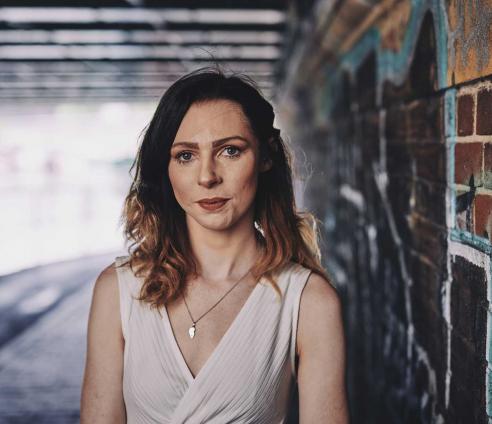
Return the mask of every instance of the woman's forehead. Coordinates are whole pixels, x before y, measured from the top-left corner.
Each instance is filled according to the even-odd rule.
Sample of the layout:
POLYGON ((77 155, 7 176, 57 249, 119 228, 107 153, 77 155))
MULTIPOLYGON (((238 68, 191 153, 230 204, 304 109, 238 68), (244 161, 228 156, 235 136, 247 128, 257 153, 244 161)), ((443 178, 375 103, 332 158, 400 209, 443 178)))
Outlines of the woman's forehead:
POLYGON ((211 141, 237 134, 246 138, 252 138, 249 123, 242 110, 240 105, 230 101, 223 100, 218 101, 194 104, 189 108, 182 121, 175 137, 175 142, 184 141, 192 141, 199 142, 200 140, 211 141))

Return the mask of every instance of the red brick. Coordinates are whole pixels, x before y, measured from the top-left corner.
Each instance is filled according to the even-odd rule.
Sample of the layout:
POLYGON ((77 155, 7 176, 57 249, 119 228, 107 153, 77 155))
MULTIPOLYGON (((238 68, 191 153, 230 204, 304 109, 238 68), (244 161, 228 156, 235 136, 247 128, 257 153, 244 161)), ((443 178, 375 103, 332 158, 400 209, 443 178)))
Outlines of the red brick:
POLYGON ((492 196, 483 194, 480 194, 475 197, 474 205, 475 204, 474 210, 475 220, 475 234, 487 238, 492 242, 492 196))
POLYGON ((395 175, 403 175, 411 177, 412 175, 411 164, 412 166, 412 153, 408 145, 403 144, 399 145, 395 144, 388 144, 386 152, 386 162, 387 170, 391 177, 395 175))
POLYGON ((436 183, 421 179, 414 181, 415 191, 415 210, 428 219, 446 229, 446 183, 436 183))
POLYGON ((446 151, 445 144, 423 143, 421 144, 416 144, 412 145, 412 152, 415 160, 417 177, 418 176, 432 182, 439 182, 446 183, 446 151))
POLYGON ((483 176, 484 187, 488 189, 492 189, 492 143, 485 143, 484 146, 484 178, 483 176))
POLYGON ((467 94, 462 96, 458 97, 457 108, 457 115, 458 135, 462 136, 473 135, 473 127, 474 121, 473 117, 474 109, 474 99, 472 95, 467 94))
POLYGON ((473 185, 478 186, 482 184, 482 165, 483 143, 457 143, 455 146, 455 183, 467 185, 471 185, 471 178, 473 175, 473 185))
POLYGON ((479 135, 492 135, 492 90, 483 90, 478 93, 477 98, 477 129, 476 133, 479 135))
POLYGON ((408 123, 407 138, 413 140, 421 141, 439 142, 443 141, 442 134, 444 133, 443 116, 443 98, 440 96, 434 96, 423 99, 416 100, 410 103, 408 107, 408 123))
MULTIPOLYGON (((442 229, 426 219, 421 218, 418 214, 414 214, 413 224, 411 236, 412 246, 415 251, 429 259, 433 266, 440 270, 446 259, 446 251, 445 247, 447 243, 447 230, 442 229)), ((435 302, 440 297, 438 296, 434 298, 435 302)))

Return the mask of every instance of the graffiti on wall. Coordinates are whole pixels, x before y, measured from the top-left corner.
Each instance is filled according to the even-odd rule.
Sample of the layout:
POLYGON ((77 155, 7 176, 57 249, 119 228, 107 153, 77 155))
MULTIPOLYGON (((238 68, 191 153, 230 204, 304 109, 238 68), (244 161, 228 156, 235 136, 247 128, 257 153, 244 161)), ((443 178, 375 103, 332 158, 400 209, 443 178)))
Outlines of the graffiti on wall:
POLYGON ((397 2, 392 8, 381 5, 381 16, 365 27, 353 44, 342 43, 337 65, 328 62, 322 71, 325 89, 312 94, 324 116, 330 116, 332 132, 324 139, 328 145, 324 159, 336 164, 337 171, 330 170, 333 180, 339 181, 339 192, 311 197, 324 198, 329 207, 322 211, 331 247, 330 264, 347 284, 348 298, 360 300, 351 303, 350 321, 357 321, 350 330, 362 335, 362 339, 353 341, 363 360, 357 357, 354 376, 363 376, 367 382, 380 381, 377 387, 387 398, 382 407, 385 415, 366 404, 369 415, 376 420, 400 416, 403 411, 408 422, 468 421, 473 410, 473 422, 481 422, 492 415, 490 358, 491 218, 486 210, 492 196, 487 185, 486 151, 491 152, 492 131, 478 129, 480 119, 485 122, 488 111, 485 107, 482 114, 478 99, 488 96, 488 82, 481 82, 482 85, 456 88, 454 85, 492 74, 491 42, 492 2, 486 0, 452 0, 446 4, 442 0, 397 2), (480 134, 477 145, 462 137, 458 129, 471 123, 472 127, 463 137, 475 137, 480 134), (468 109, 463 109, 462 95, 472 93, 468 109), (347 242, 347 228, 354 228, 352 243, 347 242), (378 310, 373 305, 385 305, 378 310))

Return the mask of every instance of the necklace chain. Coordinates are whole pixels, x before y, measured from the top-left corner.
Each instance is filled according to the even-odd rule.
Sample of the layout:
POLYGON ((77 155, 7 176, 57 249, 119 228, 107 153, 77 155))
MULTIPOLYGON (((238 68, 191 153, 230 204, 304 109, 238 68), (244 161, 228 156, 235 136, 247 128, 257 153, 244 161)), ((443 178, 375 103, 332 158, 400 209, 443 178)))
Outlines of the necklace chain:
POLYGON ((190 338, 194 338, 196 331, 196 323, 204 316, 209 312, 231 291, 249 274, 252 267, 252 265, 245 274, 226 292, 211 308, 204 313, 195 321, 192 316, 192 315, 185 298, 183 294, 182 295, 184 302, 189 314, 191 319, 193 323, 191 327, 188 330, 189 336, 190 338))

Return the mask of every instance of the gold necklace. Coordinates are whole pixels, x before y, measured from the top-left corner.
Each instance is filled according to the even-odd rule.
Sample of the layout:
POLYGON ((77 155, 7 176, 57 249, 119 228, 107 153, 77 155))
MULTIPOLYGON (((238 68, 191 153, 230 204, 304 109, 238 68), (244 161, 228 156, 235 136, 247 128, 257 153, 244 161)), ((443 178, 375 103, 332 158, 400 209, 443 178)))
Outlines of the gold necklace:
POLYGON ((211 310, 233 289, 239 284, 239 282, 243 280, 249 273, 252 267, 250 267, 248 271, 226 292, 210 309, 203 314, 195 321, 192 316, 189 308, 186 302, 184 295, 182 294, 183 299, 191 319, 193 323, 191 327, 188 329, 188 333, 190 338, 193 339, 196 333, 196 323, 205 315, 211 310))

